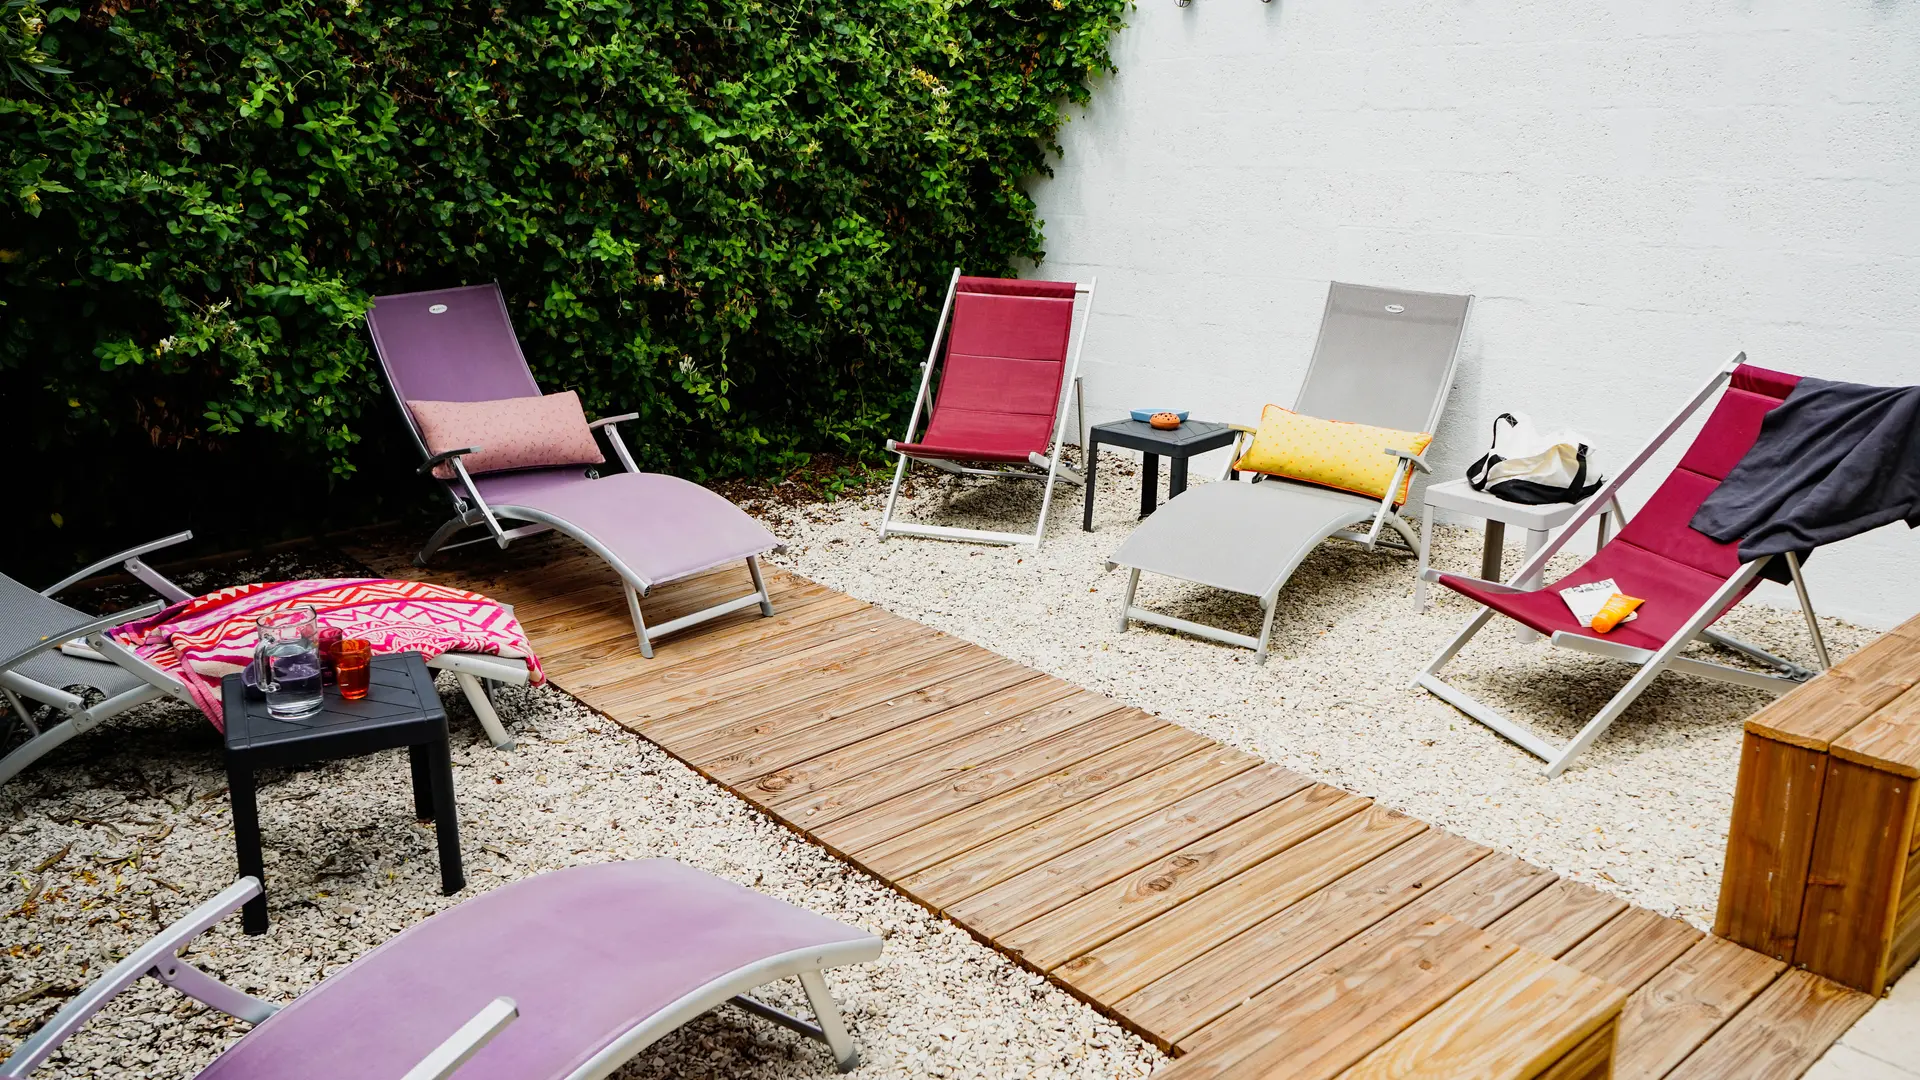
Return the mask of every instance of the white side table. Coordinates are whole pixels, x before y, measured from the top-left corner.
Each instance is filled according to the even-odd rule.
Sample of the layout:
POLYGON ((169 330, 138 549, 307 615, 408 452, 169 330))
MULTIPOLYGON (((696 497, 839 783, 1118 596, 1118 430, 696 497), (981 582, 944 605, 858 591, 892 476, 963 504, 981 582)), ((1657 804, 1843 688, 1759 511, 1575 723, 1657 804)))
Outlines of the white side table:
MULTIPOLYGON (((1425 490, 1421 524, 1419 567, 1415 591, 1416 609, 1423 611, 1430 607, 1428 585, 1423 576, 1428 566, 1433 516, 1436 509, 1454 511, 1485 519, 1485 538, 1480 578, 1492 581, 1500 580, 1506 525, 1512 525, 1527 529, 1525 556, 1529 560, 1546 544, 1550 530, 1569 522, 1581 509, 1585 503, 1565 503, 1529 505, 1510 502, 1473 489, 1465 478, 1427 486, 1425 490)), ((1624 525, 1624 517, 1616 501, 1598 520, 1598 547, 1605 546, 1616 518, 1624 525)), ((1536 573, 1514 585, 1525 590, 1540 587, 1544 574, 1536 573)), ((1522 626, 1517 636, 1523 642, 1535 639, 1540 635, 1522 626)))

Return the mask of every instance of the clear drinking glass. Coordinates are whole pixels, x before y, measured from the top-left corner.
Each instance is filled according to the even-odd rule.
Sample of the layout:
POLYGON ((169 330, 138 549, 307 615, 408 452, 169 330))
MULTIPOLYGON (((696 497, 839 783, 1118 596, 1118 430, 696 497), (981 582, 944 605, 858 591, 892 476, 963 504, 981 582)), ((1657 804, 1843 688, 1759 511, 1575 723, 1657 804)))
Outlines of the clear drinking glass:
POLYGON ((259 638, 255 654, 256 683, 265 696, 270 714, 277 719, 298 719, 313 715, 323 706, 323 695, 317 624, 312 606, 303 605, 256 620, 259 638))

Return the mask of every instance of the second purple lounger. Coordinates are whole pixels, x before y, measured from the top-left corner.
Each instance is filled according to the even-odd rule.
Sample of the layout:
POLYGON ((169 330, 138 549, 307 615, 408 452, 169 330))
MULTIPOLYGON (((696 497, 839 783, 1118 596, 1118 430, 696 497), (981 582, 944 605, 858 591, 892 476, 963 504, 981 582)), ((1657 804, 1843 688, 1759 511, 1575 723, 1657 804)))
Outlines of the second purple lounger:
POLYGON ((149 974, 199 1000, 257 1025, 198 1075, 197 1080, 338 1080, 343 1077, 403 1078, 456 1076, 456 1080, 585 1080, 609 1076, 643 1049, 695 1017, 727 1002, 826 1042, 843 1072, 856 1067, 859 1057, 821 973, 827 968, 873 961, 883 949, 879 938, 667 859, 579 867, 543 874, 500 887, 414 925, 279 1009, 207 977, 174 953, 258 892, 250 877, 170 927, 71 1001, 0 1067, 0 1080, 24 1078, 120 990, 149 974), (789 976, 800 979, 817 1019, 810 1024, 743 995, 752 989, 789 976), (491 1010, 498 1018, 472 1031, 491 1010))
MULTIPOLYGON (((517 538, 556 529, 573 537, 608 563, 621 577, 643 656, 653 657, 652 639, 758 604, 765 617, 774 612, 757 559, 780 545, 776 538, 731 502, 685 479, 638 470, 616 427, 633 414, 594 421, 591 427, 604 430, 623 471, 594 476, 578 467, 547 468, 469 477, 455 457, 456 477, 444 481, 456 514, 439 528, 416 558, 421 566, 441 549, 490 539, 502 547, 517 538), (736 561, 746 561, 755 590, 663 624, 647 627, 639 601, 652 587, 736 561), (488 536, 449 545, 446 541, 468 528, 486 528, 488 536)), ((406 401, 490 401, 542 395, 522 352, 497 284, 381 296, 366 315, 374 344, 401 411, 423 455, 429 451, 406 401)), ((431 465, 450 455, 428 457, 431 465)))

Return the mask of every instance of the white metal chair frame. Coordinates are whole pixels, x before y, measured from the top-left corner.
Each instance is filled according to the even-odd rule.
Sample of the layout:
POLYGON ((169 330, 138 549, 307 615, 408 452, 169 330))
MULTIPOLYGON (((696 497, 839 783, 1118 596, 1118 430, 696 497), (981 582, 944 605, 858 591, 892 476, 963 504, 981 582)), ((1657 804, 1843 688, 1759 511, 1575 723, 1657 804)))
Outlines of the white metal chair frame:
MULTIPOLYGON (((1546 763, 1545 776, 1556 777, 1599 738, 1663 671, 1669 670, 1782 694, 1818 672, 1711 628, 1711 624, 1738 598, 1769 562, 1768 556, 1743 564, 1662 647, 1653 651, 1563 631, 1553 632, 1549 644, 1637 665, 1640 669, 1565 747, 1555 747, 1539 735, 1441 679, 1438 673, 1497 612, 1484 605, 1417 675, 1414 682, 1546 763), (1679 655, 1694 640, 1704 640, 1735 651, 1775 668, 1778 674, 1767 674, 1679 655)), ((1512 585, 1544 570, 1551 558, 1590 520, 1614 506, 1622 531, 1628 523, 1624 511, 1617 509, 1620 490, 1729 380, 1746 358, 1742 351, 1721 367, 1562 530, 1519 568, 1507 584, 1467 578, 1490 590, 1515 593, 1530 591, 1512 585)), ((1821 671, 1829 667, 1829 657, 1797 558, 1789 552, 1784 557, 1821 671)), ((1441 573, 1430 568, 1425 574, 1428 582, 1440 582, 1441 573)))
MULTIPOLYGON (((891 534, 1005 545, 1031 544, 1037 551, 1042 541, 1056 478, 1084 486, 1084 475, 1062 464, 1067 419, 1066 396, 1071 394, 1080 410, 1085 408, 1077 369, 1092 309, 1096 279, 1076 284, 1075 297, 1079 324, 1077 333, 1070 329, 1068 364, 1059 397, 1055 401, 1055 429, 1047 454, 1031 453, 1028 462, 1039 471, 967 467, 948 459, 912 454, 897 449, 913 442, 923 411, 931 412, 930 393, 933 373, 950 325, 961 269, 954 269, 926 361, 904 439, 885 444, 899 459, 880 526, 880 537, 883 541, 891 534), (1032 534, 942 526, 894 520, 897 498, 911 459, 952 474, 1039 481, 1045 483, 1038 524, 1032 534)), ((1083 415, 1080 445, 1085 445, 1083 415)))

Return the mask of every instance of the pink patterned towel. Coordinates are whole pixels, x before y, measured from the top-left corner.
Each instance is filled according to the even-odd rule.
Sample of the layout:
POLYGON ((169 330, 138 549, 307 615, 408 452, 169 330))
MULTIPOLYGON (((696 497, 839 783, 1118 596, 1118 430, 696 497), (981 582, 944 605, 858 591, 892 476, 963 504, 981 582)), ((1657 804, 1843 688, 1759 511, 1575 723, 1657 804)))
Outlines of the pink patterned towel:
POLYGON ((417 650, 428 660, 444 652, 478 653, 525 660, 533 684, 545 679, 527 636, 508 608, 480 594, 423 582, 370 579, 325 579, 239 585, 175 604, 153 616, 116 627, 109 632, 115 641, 180 679, 217 729, 224 730, 220 681, 250 664, 257 641, 257 618, 300 605, 313 606, 319 625, 339 628, 348 637, 369 640, 376 655, 417 650))

